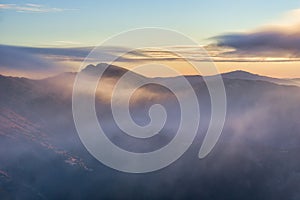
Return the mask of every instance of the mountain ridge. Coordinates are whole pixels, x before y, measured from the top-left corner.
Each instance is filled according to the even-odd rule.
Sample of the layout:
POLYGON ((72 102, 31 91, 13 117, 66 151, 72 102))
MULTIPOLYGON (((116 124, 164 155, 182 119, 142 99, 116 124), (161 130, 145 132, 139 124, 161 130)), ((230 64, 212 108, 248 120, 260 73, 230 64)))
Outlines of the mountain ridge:
MULTIPOLYGON (((300 86, 300 78, 276 78, 253 73, 247 71, 239 70, 229 72, 221 73, 222 78, 229 79, 255 80, 264 81, 274 83, 280 85, 285 85, 300 86)), ((130 72, 133 78, 140 78, 142 79, 147 78, 151 78, 119 66, 113 65, 109 65, 106 63, 100 63, 96 65, 89 64, 80 71, 90 75, 95 75, 102 71, 100 68, 106 68, 101 77, 109 78, 113 78, 118 79, 126 73, 130 72)), ((38 80, 45 80, 49 82, 54 82, 60 79, 75 79, 78 72, 65 72, 56 75, 38 80)), ((186 75, 184 76, 192 82, 199 81, 199 77, 201 80, 205 77, 213 77, 217 75, 208 76, 194 75, 186 75)), ((5 76, 0 74, 0 78, 16 78, 24 80, 29 80, 33 81, 36 79, 32 79, 24 77, 5 76)), ((152 79, 163 80, 170 80, 175 79, 179 76, 175 77, 151 77, 152 79)))

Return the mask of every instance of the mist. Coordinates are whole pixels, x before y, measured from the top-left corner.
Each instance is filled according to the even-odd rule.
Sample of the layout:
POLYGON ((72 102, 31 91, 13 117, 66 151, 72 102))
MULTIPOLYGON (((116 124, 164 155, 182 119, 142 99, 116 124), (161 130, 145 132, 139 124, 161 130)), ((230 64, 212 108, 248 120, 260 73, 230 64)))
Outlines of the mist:
MULTIPOLYGON (((299 88, 295 86, 285 86, 263 81, 232 79, 224 79, 227 96, 228 106, 225 125, 219 141, 211 153, 204 159, 198 159, 198 153, 209 124, 211 114, 209 93, 203 79, 188 78, 198 98, 201 115, 198 133, 192 145, 180 159, 162 170, 145 174, 127 174, 108 168, 91 156, 81 142, 75 128, 72 115, 72 85, 76 74, 69 73, 49 79, 40 80, 18 79, 1 77, 1 93, 6 95, 1 97, 1 121, 4 122, 0 129, 1 157, 0 170, 6 172, 8 176, 1 175, 1 197, 9 199, 19 198, 26 199, 49 199, 61 197, 65 199, 114 199, 119 198, 142 199, 188 199, 299 199, 300 163, 296 160, 300 145, 300 125, 299 88)), ((159 134, 144 140, 128 136, 116 125, 111 111, 109 99, 119 76, 110 75, 101 79, 98 86, 95 105, 99 122, 110 140, 121 148, 135 152, 147 152, 156 150, 168 144, 176 134, 180 121, 180 108, 175 95, 167 88, 153 84, 149 84, 136 90, 130 101, 130 113, 136 123, 142 126, 149 124, 149 109, 154 103, 163 105, 167 114, 167 120, 159 134)), ((188 97, 189 93, 183 89, 176 94, 188 97)), ((120 93, 119 106, 124 106, 120 93)), ((129 89, 132 85, 128 83, 125 88, 129 89)), ((173 79, 166 79, 163 81, 173 81, 173 79)))

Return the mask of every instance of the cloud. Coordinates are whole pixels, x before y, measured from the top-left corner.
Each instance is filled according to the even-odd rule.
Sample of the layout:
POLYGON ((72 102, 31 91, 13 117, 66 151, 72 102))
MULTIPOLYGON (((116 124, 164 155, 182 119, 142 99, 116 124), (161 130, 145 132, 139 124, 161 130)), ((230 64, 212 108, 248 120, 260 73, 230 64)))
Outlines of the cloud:
POLYGON ((68 71, 75 71, 79 68, 81 63, 89 53, 92 49, 92 47, 74 48, 50 48, 32 47, 16 46, 4 45, 0 45, 0 74, 11 75, 19 75, 36 78, 37 77, 41 78, 60 73, 68 71))
POLYGON ((69 41, 63 40, 59 40, 54 42, 59 45, 78 45, 82 44, 82 43, 75 41, 71 41, 67 40, 69 41))
POLYGON ((287 26, 285 27, 296 25, 294 24, 299 24, 300 22, 300 9, 294 9, 290 11, 285 13, 284 14, 280 19, 275 20, 275 21, 270 23, 269 25, 272 26, 272 25, 275 26, 287 26))
POLYGON ((293 33, 285 32, 284 30, 266 29, 267 30, 258 31, 250 33, 240 33, 228 34, 220 36, 214 37, 217 41, 217 45, 221 47, 230 47, 236 49, 233 51, 229 53, 232 53, 242 55, 263 56, 278 57, 291 58, 295 58, 299 57, 300 53, 300 33, 293 33))
MULTIPOLYGON (((95 57, 90 57, 88 60, 87 57, 94 47, 71 47, 67 48, 49 47, 30 47, 20 46, 0 45, 0 74, 7 74, 11 75, 17 73, 23 74, 29 77, 31 73, 39 73, 43 77, 68 71, 77 71, 80 67, 83 61, 89 64, 95 64, 103 62, 109 62, 117 57, 116 62, 134 63, 135 62, 141 63, 146 62, 163 62, 167 61, 172 62, 182 61, 188 59, 201 62, 210 61, 208 56, 205 51, 199 52, 198 48, 192 47, 174 47, 171 52, 160 49, 141 49, 124 54, 121 53, 128 50, 121 47, 98 47, 97 52, 95 57), (185 56, 184 58, 175 53, 178 52, 185 56)), ((230 49, 211 45, 206 47, 207 50, 211 58, 216 62, 254 62, 261 61, 257 58, 252 58, 246 57, 242 58, 229 55, 230 49)), ((285 59, 275 60, 278 61, 286 61, 285 59)))
POLYGON ((78 10, 76 9, 66 9, 64 8, 48 7, 44 5, 36 4, 27 3, 29 4, 17 5, 19 4, 0 4, 0 9, 5 10, 12 10, 18 12, 35 13, 43 13, 56 12, 69 11, 74 10, 78 10))
POLYGON ((49 76, 49 71, 51 74, 64 72, 67 71, 77 71, 84 59, 86 63, 97 63, 106 62, 110 61, 118 56, 118 62, 133 62, 135 57, 144 57, 141 52, 131 51, 125 55, 117 56, 122 52, 127 51, 119 47, 102 47, 97 49, 96 57, 91 57, 88 59, 86 58, 93 49, 95 47, 81 47, 65 48, 43 47, 28 47, 22 46, 0 45, 0 73, 10 72, 19 72, 46 73, 46 76, 49 76))
POLYGON ((225 52, 220 55, 226 57, 226 56, 251 57, 270 57, 275 59, 288 61, 297 59, 300 55, 300 9, 297 10, 294 10, 285 15, 282 19, 270 24, 259 28, 255 30, 241 33, 230 33, 217 36, 212 38, 216 43, 216 47, 228 48, 232 50, 225 52))
POLYGON ((0 45, 0 65, 2 68, 5 67, 9 67, 19 69, 19 68, 26 69, 33 69, 50 68, 51 64, 44 59, 36 55, 31 53, 30 51, 26 51, 26 49, 12 46, 0 45))

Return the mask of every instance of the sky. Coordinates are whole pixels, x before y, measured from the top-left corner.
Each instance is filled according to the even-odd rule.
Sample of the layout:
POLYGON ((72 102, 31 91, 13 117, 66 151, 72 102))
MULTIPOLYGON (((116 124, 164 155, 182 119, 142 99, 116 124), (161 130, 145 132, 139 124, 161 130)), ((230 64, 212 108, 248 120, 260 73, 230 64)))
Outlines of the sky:
MULTIPOLYGON (((64 71, 75 70, 91 49, 85 47, 92 47, 112 36, 124 31, 136 28, 151 27, 160 27, 178 31, 192 38, 200 44, 207 48, 220 72, 225 72, 235 70, 244 70, 255 73, 277 77, 300 77, 300 70, 297 70, 299 63, 298 58, 300 54, 300 33, 297 29, 300 25, 300 1, 290 0, 260 1, 256 0, 248 1, 225 0, 181 1, 174 0, 170 1, 116 1, 112 0, 102 1, 64 1, 56 0, 6 1, 0 0, 0 55, 0 74, 37 77, 46 76, 64 71), (17 63, 15 57, 21 58, 17 63)), ((177 68, 186 74, 194 73, 176 59, 177 68)), ((124 61, 119 65, 132 66, 131 62, 124 61)), ((143 51, 148 57, 150 52, 143 51)), ((168 59, 170 55, 163 55, 168 59)), ((108 53, 112 53, 110 48, 108 53)))

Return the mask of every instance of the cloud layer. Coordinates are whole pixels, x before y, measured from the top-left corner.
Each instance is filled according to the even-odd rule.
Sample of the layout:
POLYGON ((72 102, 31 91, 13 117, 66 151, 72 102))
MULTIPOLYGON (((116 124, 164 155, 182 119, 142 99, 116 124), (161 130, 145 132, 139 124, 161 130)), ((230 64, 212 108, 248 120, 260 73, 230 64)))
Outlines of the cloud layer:
POLYGON ((261 27, 256 30, 247 32, 239 33, 230 33, 221 35, 211 38, 216 41, 216 46, 221 47, 232 48, 232 50, 223 54, 224 56, 229 55, 233 56, 233 55, 245 57, 246 56, 251 57, 255 56, 262 57, 270 57, 276 59, 276 58, 286 60, 293 59, 291 60, 297 59, 300 55, 300 29, 299 31, 300 23, 300 10, 295 10, 290 12, 284 19, 279 21, 279 23, 273 24, 266 26, 261 27))
POLYGON ((295 58, 299 57, 300 53, 300 33, 290 33, 285 31, 279 30, 275 30, 269 29, 271 30, 266 30, 249 33, 240 33, 228 34, 215 37, 217 41, 217 45, 221 47, 230 47, 236 50, 229 53, 235 53, 240 55, 257 56, 283 57, 288 58, 295 58))
POLYGON ((0 9, 5 10, 12 10, 18 12, 39 13, 57 12, 75 10, 77 9, 68 9, 52 7, 48 7, 40 4, 34 4, 29 3, 21 5, 19 4, 0 4, 0 9))
POLYGON ((101 47, 97 48, 96 52, 97 57, 90 57, 87 61, 86 58, 93 49, 95 47, 84 47, 62 48, 38 47, 10 46, 12 45, 0 45, 0 74, 11 71, 14 72, 18 71, 30 73, 30 72, 39 73, 49 73, 50 72, 55 73, 59 73, 67 71, 74 71, 78 70, 80 66, 83 61, 90 63, 97 63, 106 62, 110 61, 118 56, 118 62, 130 62, 134 61, 138 58, 142 59, 148 57, 141 52, 137 52, 133 51, 129 52, 125 55, 117 56, 124 51, 121 47, 101 47))
POLYGON ((30 70, 46 70, 55 69, 61 66, 56 62, 66 59, 73 59, 81 60, 88 54, 89 50, 88 48, 45 48, 25 47, 4 45, 0 45, 0 67, 3 68, 15 69, 30 70))
MULTIPOLYGON (((300 9, 289 12, 281 19, 267 25, 256 28, 258 29, 243 32, 229 33, 212 37, 213 42, 204 47, 208 54, 204 51, 200 52, 199 47, 189 46, 184 47, 180 46, 174 47, 168 51, 161 49, 141 49, 130 52, 124 55, 122 53, 126 47, 98 47, 97 57, 87 60, 92 64, 110 61, 118 56, 117 62, 150 62, 155 61, 159 62, 182 61, 186 59, 202 62, 209 61, 211 59, 215 62, 283 62, 300 61, 300 9), (179 55, 185 55, 184 58, 179 55)), ((54 71, 56 72, 73 71, 79 68, 82 62, 89 54, 94 47, 53 48, 27 47, 18 46, 0 45, 0 74, 10 71, 13 72, 18 71, 37 72, 54 71)), ((42 5, 32 4, 24 4, 24 6, 13 4, 0 4, 0 10, 13 10, 23 12, 59 12, 65 9, 51 8, 42 5)), ((68 44, 74 44, 74 42, 61 40, 55 43, 68 44)))

